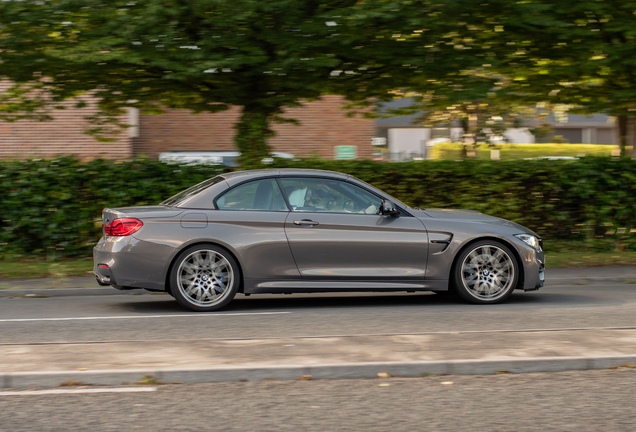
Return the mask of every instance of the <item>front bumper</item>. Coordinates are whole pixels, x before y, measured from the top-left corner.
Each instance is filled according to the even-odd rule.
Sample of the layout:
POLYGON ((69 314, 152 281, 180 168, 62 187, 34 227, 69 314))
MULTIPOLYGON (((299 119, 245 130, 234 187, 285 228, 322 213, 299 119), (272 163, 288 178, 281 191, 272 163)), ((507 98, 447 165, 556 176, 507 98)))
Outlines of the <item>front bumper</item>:
POLYGON ((545 285, 545 253, 531 249, 527 254, 525 258, 521 257, 524 262, 524 280, 523 287, 524 291, 532 291, 537 290, 545 285))
POLYGON ((543 254, 537 257, 538 273, 536 278, 536 282, 530 281, 529 285, 524 286, 524 291, 533 291, 537 290, 545 285, 545 255, 543 254), (532 286, 534 282, 534 288, 532 286))
POLYGON ((510 239, 513 243, 519 255, 520 260, 522 264, 522 279, 517 286, 517 289, 522 289, 525 291, 530 291, 537 290, 545 285, 545 254, 543 251, 539 251, 528 245, 524 242, 517 238, 514 237, 510 239))
POLYGON ((167 271, 175 248, 140 240, 131 235, 123 237, 103 237, 93 249, 94 267, 93 271, 100 286, 110 285, 118 289, 130 289, 141 288, 164 291, 167 271))

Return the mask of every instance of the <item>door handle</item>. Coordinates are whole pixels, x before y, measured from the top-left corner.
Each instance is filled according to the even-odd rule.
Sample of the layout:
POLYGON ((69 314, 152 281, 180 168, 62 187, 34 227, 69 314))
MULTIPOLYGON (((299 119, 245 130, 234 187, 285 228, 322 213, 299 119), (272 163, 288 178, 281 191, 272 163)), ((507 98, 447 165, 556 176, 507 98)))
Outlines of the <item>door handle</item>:
POLYGON ((305 219, 301 220, 296 220, 292 222, 296 225, 304 226, 306 225, 310 226, 314 226, 319 225, 319 222, 314 221, 309 219, 305 219))

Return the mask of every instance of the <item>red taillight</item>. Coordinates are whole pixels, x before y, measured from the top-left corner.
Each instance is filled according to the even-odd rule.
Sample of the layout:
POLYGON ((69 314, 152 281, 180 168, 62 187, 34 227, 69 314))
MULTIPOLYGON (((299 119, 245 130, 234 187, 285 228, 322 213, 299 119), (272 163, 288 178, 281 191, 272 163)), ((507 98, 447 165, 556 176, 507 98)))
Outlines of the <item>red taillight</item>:
POLYGON ((115 219, 104 227, 104 231, 105 235, 110 236, 127 236, 139 230, 144 224, 139 220, 134 218, 123 218, 121 219, 115 219))

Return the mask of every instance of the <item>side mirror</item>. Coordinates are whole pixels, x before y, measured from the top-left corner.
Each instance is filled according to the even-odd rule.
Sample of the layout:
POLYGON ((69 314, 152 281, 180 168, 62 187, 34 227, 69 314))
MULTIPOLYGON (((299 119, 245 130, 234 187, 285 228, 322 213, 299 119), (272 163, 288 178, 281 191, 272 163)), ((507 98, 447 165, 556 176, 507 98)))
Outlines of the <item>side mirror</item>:
POLYGON ((388 200, 382 200, 381 210, 381 214, 384 215, 391 216, 395 216, 399 215, 399 211, 396 207, 394 203, 388 200))

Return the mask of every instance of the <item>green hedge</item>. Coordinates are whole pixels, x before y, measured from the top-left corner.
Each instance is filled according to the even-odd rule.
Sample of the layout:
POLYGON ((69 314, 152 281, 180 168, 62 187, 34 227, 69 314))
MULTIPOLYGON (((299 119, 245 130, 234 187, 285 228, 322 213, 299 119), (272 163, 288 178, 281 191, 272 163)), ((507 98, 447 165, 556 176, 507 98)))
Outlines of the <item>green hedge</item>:
POLYGON ((190 186, 224 171, 216 166, 175 166, 148 160, 136 160, 121 162, 99 160, 83 163, 74 158, 67 157, 48 160, 33 160, 21 162, 0 162, 0 206, 2 213, 0 224, 0 254, 6 258, 41 256, 49 258, 87 256, 101 235, 101 212, 103 208, 137 205, 154 205, 190 186))
MULTIPOLYGON (((349 173, 380 188, 412 206, 474 209, 520 223, 536 231, 548 240, 552 239, 593 242, 600 239, 621 248, 636 249, 636 187, 636 161, 596 157, 588 157, 575 161, 503 161, 497 162, 473 160, 392 163, 365 161, 331 161, 327 160, 277 161, 274 166, 327 169, 349 173)), ((0 200, 2 212, 0 223, 0 255, 6 258, 45 256, 49 258, 87 256, 101 234, 99 222, 102 208, 135 205, 155 204, 189 186, 222 172, 226 168, 210 166, 175 166, 147 160, 134 160, 122 162, 99 160, 83 163, 72 157, 20 162, 0 162, 0 200)))

